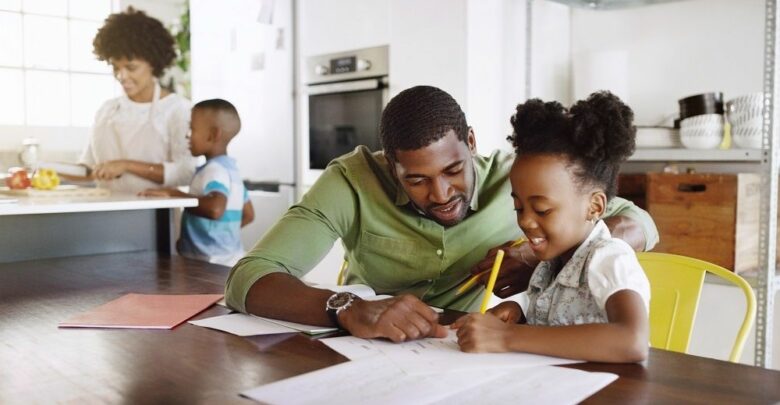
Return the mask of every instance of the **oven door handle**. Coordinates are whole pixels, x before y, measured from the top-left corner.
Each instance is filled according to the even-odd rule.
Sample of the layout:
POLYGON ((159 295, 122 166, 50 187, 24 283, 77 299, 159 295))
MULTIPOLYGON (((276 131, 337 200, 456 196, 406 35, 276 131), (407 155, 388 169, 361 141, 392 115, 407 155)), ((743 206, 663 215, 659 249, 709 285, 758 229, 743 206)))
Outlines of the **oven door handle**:
POLYGON ((365 80, 361 80, 337 83, 310 85, 308 87, 308 95, 314 95, 331 94, 355 91, 372 90, 382 88, 382 83, 380 79, 367 79, 365 80))

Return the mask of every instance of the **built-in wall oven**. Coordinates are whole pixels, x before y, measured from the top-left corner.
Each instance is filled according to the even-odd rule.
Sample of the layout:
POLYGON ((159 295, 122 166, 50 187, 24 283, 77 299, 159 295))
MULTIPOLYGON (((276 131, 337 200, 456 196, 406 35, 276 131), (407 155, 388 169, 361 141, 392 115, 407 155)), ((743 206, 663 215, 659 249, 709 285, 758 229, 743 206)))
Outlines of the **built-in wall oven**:
POLYGON ((308 168, 310 172, 317 172, 325 168, 331 160, 353 150, 359 145, 365 145, 372 150, 381 150, 378 136, 379 126, 382 110, 388 100, 388 46, 381 46, 337 53, 314 56, 307 59, 305 80, 308 99, 308 143, 308 168))

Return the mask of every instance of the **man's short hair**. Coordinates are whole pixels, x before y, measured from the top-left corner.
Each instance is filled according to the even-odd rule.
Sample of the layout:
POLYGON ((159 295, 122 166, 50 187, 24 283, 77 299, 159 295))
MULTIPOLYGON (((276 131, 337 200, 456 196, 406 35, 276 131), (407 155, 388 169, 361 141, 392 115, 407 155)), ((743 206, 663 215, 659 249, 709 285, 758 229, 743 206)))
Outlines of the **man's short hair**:
POLYGON ((226 100, 217 98, 200 101, 193 106, 193 111, 198 110, 206 110, 218 113, 217 124, 231 138, 239 132, 241 127, 241 122, 237 111, 234 105, 226 100))
POLYGON ((394 160, 396 150, 416 150, 427 146, 443 137, 452 129, 460 141, 466 142, 468 137, 468 127, 465 116, 460 106, 450 94, 438 88, 431 86, 415 86, 401 92, 390 100, 382 114, 380 126, 380 141, 386 156, 394 160))

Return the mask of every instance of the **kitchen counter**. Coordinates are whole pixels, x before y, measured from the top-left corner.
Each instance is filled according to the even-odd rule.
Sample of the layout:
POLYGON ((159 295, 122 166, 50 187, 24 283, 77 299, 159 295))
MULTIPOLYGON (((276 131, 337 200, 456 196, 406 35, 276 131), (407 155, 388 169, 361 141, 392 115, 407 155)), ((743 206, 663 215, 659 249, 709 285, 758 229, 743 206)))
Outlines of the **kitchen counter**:
POLYGON ((13 198, 18 202, 0 204, 0 216, 11 215, 45 214, 114 211, 158 209, 193 207, 198 205, 198 200, 194 198, 175 198, 141 197, 130 195, 115 194, 110 196, 100 197, 48 197, 44 198, 32 197, 18 197, 7 195, 1 196, 13 198))
POLYGON ((173 253, 177 235, 178 218, 174 209, 197 206, 198 202, 196 198, 175 198, 143 197, 127 194, 115 194, 108 196, 55 196, 37 197, 3 195, 17 200, 14 202, 3 202, 0 206, 0 263, 39 259, 98 254, 153 251, 166 254, 173 253))

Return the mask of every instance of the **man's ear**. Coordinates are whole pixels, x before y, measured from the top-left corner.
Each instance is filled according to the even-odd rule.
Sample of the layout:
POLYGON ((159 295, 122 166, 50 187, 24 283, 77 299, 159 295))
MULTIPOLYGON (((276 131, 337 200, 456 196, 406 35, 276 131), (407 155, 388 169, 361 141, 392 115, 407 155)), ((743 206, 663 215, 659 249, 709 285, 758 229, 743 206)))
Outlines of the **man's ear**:
POLYGON ((588 219, 601 219, 606 211, 607 201, 606 194, 601 190, 599 190, 591 193, 588 210, 588 219))
POLYGON ((469 127, 468 130, 467 140, 466 141, 472 156, 476 155, 477 151, 476 146, 476 141, 474 132, 472 127, 469 127))

